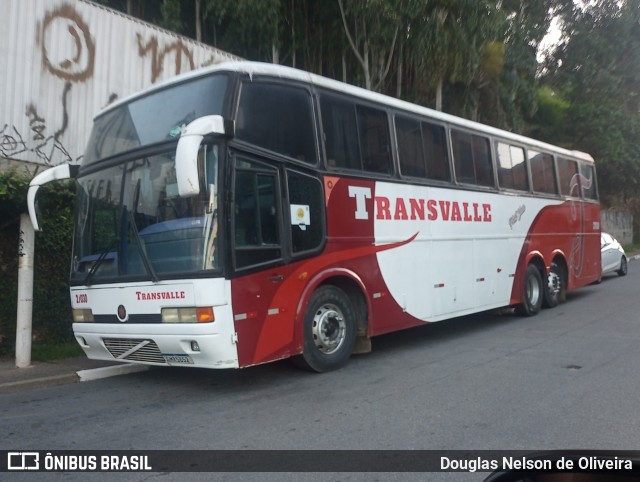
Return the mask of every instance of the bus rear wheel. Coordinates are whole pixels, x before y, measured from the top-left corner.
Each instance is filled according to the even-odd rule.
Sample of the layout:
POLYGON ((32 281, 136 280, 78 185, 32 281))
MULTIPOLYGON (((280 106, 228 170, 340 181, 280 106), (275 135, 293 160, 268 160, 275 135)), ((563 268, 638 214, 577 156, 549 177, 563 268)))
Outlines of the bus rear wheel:
POLYGON ((544 300, 543 305, 548 308, 552 308, 565 301, 566 297, 567 276, 564 267, 554 261, 551 263, 550 270, 547 280, 546 289, 544 295, 544 300))
POLYGON ((544 292, 545 292, 541 274, 537 267, 531 263, 527 268, 524 278, 523 297, 523 302, 516 306, 516 313, 523 316, 535 316, 540 310, 543 302, 544 292))
POLYGON ((356 317, 354 308, 348 296, 340 289, 334 286, 327 285, 319 288, 312 295, 308 305, 304 320, 304 336, 303 353, 294 360, 297 366, 317 372, 325 372, 337 369, 345 365, 351 354, 356 338, 356 317))

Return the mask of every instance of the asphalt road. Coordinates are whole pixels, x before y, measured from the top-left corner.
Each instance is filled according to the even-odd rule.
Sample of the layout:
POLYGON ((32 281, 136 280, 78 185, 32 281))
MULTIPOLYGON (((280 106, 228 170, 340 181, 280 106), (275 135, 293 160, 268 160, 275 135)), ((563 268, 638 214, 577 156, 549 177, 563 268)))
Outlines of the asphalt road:
MULTIPOLYGON (((300 449, 324 449, 535 450, 580 449, 634 450, 640 447, 640 420, 638 416, 640 351, 640 263, 632 263, 627 277, 607 276, 602 283, 569 293, 567 302, 530 319, 494 312, 460 318, 373 339, 373 353, 354 357, 342 371, 319 375, 296 370, 287 361, 236 371, 166 368, 85 383, 0 395, 0 448, 5 450, 300 449)), ((299 474, 217 474, 215 480, 481 480, 486 474, 388 474, 326 473, 303 476, 299 474)), ((173 474, 102 474, 100 479, 135 480, 213 480, 210 474, 173 474)), ((26 479, 61 480, 62 474, 25 474, 26 479)), ((86 474, 69 474, 64 480, 86 480, 86 474)))

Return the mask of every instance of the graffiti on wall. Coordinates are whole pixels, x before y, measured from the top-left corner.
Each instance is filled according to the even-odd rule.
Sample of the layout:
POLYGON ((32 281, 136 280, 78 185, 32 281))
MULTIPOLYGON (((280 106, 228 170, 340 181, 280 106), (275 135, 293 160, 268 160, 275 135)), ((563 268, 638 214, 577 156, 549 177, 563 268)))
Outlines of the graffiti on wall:
POLYGON ((63 80, 71 82, 83 82, 93 77, 95 58, 95 42, 91 36, 89 27, 78 12, 72 6, 64 4, 45 14, 41 27, 37 29, 38 42, 41 46, 42 62, 45 69, 55 76, 63 80), (61 32, 65 37, 67 49, 59 49, 51 48, 60 43, 60 36, 61 32))
POLYGON ((150 40, 145 43, 142 39, 142 35, 137 33, 138 50, 140 57, 144 58, 147 54, 151 54, 151 82, 154 83, 162 75, 166 56, 173 55, 175 69, 174 73, 178 74, 182 72, 183 59, 186 67, 186 71, 193 70, 194 66, 193 56, 191 52, 182 42, 178 41, 173 42, 167 45, 163 48, 159 47, 158 37, 152 36, 150 40))
MULTIPOLYGON (((36 25, 36 44, 44 76, 51 76, 56 79, 53 83, 57 107, 51 109, 51 95, 49 90, 46 98, 33 98, 25 104, 23 112, 27 122, 0 124, 0 155, 9 158, 28 157, 30 161, 48 165, 79 161, 84 147, 76 145, 79 136, 74 125, 73 112, 94 107, 76 93, 80 86, 96 82, 96 55, 100 47, 92 33, 89 24, 72 4, 62 3, 47 11, 36 25)), ((150 65, 145 69, 138 70, 145 76, 145 85, 153 84, 160 79, 216 63, 213 52, 207 60, 196 65, 193 47, 174 36, 167 41, 143 25, 131 40, 132 52, 139 57, 142 65, 150 65)), ((107 106, 122 94, 128 95, 132 91, 118 92, 118 86, 109 85, 103 106, 107 106)), ((103 84, 108 79, 99 79, 103 84)), ((76 129, 85 129, 86 125, 76 129)))

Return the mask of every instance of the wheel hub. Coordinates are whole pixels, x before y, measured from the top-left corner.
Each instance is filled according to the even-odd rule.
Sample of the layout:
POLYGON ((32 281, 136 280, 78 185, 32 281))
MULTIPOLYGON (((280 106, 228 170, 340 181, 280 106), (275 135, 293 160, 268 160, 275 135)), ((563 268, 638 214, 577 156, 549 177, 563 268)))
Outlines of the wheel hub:
POLYGON ((323 354, 330 354, 335 352, 339 349, 345 338, 346 334, 346 325, 343 314, 339 308, 332 304, 323 304, 316 312, 313 318, 312 329, 312 333, 315 345, 323 354))
POLYGON ((560 276, 556 273, 557 272, 551 271, 548 276, 548 284, 549 292, 554 295, 556 295, 560 292, 561 286, 560 276))
POLYGON ((529 301, 532 305, 536 305, 540 296, 540 288, 539 283, 537 283, 535 279, 529 278, 526 285, 526 294, 529 301))

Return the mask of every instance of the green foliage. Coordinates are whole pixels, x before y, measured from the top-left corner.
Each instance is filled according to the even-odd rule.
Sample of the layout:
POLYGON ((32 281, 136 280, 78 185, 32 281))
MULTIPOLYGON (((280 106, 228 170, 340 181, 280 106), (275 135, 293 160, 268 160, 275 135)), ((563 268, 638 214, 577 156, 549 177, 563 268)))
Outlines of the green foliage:
POLYGON ((124 11, 189 36, 201 30, 202 41, 248 59, 285 64, 375 90, 507 130, 524 133, 572 149, 590 152, 598 161, 599 189, 607 202, 623 202, 638 195, 639 152, 635 144, 640 126, 640 0, 627 0, 387 0, 98 0, 102 4, 124 11), (563 29, 561 44, 541 66, 536 56, 553 18, 563 29), (195 16, 196 4, 202 7, 200 17, 195 16))
POLYGON ((19 212, 24 212, 26 208, 26 196, 30 179, 25 172, 21 172, 16 169, 11 169, 0 173, 0 208, 0 219, 7 220, 12 223, 15 219, 15 214, 19 212))
MULTIPOLYGON (((73 229, 73 213, 74 191, 72 183, 52 183, 40 189, 38 200, 42 211, 40 219, 42 226, 42 232, 36 234, 35 245, 34 278, 33 330, 35 339, 56 342, 72 339, 70 303, 68 285, 71 241, 73 229)), ((0 206, 3 222, 0 226, 0 356, 11 353, 14 347, 17 304, 18 241, 20 214, 26 212, 26 194, 30 177, 16 170, 10 170, 0 173, 0 206)))
POLYGON ((181 4, 180 0, 162 0, 160 7, 161 18, 158 22, 159 25, 169 30, 176 32, 182 31, 183 27, 183 23, 181 19, 181 4))
POLYGON ((529 135, 540 140, 550 142, 562 146, 571 147, 571 144, 566 135, 566 124, 567 112, 570 106, 569 101, 559 92, 548 85, 542 85, 537 91, 537 109, 535 115, 529 119, 529 135))
POLYGON ((74 340, 61 342, 38 342, 32 345, 32 360, 40 362, 49 362, 83 355, 83 351, 79 344, 74 340))
POLYGON ((593 155, 597 162, 600 193, 606 204, 625 204, 639 194, 640 164, 640 147, 637 142, 640 134, 640 19, 638 0, 628 0, 624 2, 598 0, 564 14, 563 21, 568 35, 564 43, 551 59, 556 62, 555 67, 548 75, 550 82, 560 91, 564 92, 568 105, 564 111, 563 125, 547 132, 548 140, 586 151, 593 155))
POLYGON ((281 0, 238 0, 231 2, 224 0, 207 0, 205 4, 205 17, 215 24, 217 28, 216 44, 241 56, 269 61, 273 60, 274 51, 279 49, 281 42, 281 19, 283 7, 281 0))

